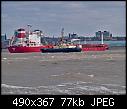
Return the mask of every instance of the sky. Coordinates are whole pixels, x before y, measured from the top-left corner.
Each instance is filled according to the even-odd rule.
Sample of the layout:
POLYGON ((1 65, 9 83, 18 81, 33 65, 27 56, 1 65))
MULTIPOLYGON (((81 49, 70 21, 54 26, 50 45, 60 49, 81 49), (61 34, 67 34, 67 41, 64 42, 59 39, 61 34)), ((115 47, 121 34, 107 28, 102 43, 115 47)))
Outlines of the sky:
POLYGON ((65 36, 69 34, 74 32, 80 36, 95 36, 95 32, 98 31, 108 31, 114 35, 112 36, 125 36, 126 32, 126 22, 125 9, 126 11, 125 5, 125 1, 2 1, 1 7, 1 24, 2 34, 6 34, 8 38, 12 37, 14 34, 14 30, 21 28, 27 29, 28 24, 32 25, 31 30, 38 29, 42 30, 43 31, 45 36, 52 37, 60 37, 61 33, 61 29, 64 28, 64 34, 65 36))

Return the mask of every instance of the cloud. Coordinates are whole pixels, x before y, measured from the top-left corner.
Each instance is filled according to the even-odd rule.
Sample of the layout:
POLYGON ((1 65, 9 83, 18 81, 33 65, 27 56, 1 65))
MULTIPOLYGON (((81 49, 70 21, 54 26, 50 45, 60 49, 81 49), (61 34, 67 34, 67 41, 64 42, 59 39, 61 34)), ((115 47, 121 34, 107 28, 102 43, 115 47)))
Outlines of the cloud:
POLYGON ((106 1, 101 1, 103 2, 97 1, 47 1, 19 1, 8 2, 6 1, 7 2, 2 2, 2 32, 6 32, 10 35, 10 31, 13 31, 13 29, 24 25, 24 26, 28 24, 29 23, 33 25, 33 27, 41 28, 48 32, 49 32, 50 35, 55 34, 53 35, 58 35, 62 26, 66 29, 65 33, 70 32, 76 32, 80 34, 94 34, 96 30, 100 29, 104 29, 111 30, 111 32, 119 34, 124 33, 125 33, 125 25, 124 27, 125 21, 125 2, 115 1, 110 1, 112 2, 106 1))

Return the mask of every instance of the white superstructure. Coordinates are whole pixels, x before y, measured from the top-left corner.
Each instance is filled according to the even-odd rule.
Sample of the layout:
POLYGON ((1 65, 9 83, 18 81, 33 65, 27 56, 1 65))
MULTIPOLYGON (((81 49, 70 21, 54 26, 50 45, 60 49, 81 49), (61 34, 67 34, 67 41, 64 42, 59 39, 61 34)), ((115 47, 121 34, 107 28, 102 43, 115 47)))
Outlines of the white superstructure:
POLYGON ((41 43, 41 39, 42 35, 43 35, 41 30, 27 31, 24 29, 20 28, 20 29, 15 30, 14 37, 12 37, 11 44, 11 45, 20 46, 38 46, 43 45, 41 43))

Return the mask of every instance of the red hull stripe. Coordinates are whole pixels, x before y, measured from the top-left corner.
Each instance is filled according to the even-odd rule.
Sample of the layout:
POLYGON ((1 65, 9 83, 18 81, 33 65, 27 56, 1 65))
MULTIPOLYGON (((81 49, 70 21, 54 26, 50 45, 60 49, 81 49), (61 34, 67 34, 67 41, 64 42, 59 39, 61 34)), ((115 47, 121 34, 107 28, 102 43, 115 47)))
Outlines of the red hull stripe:
POLYGON ((46 46, 32 47, 21 46, 19 47, 15 46, 12 46, 8 47, 9 52, 12 53, 25 53, 29 52, 27 53, 32 52, 40 52, 40 49, 43 48, 51 48, 51 46, 46 46))

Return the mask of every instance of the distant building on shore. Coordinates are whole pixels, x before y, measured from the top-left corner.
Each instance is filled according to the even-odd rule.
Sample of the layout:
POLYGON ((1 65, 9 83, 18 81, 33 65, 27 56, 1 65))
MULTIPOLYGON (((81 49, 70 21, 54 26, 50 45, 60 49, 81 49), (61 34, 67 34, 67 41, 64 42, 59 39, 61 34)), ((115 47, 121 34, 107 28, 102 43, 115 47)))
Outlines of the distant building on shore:
POLYGON ((101 40, 101 36, 103 35, 104 40, 111 40, 112 38, 112 33, 108 32, 110 31, 105 31, 101 32, 103 31, 99 31, 95 33, 95 37, 99 40, 101 40))
POLYGON ((75 33, 71 33, 73 34, 69 33, 68 37, 69 35, 69 38, 78 38, 78 35, 75 33))
POLYGON ((1 37, 1 42, 5 41, 7 39, 6 34, 2 34, 1 37))
POLYGON ((99 31, 95 33, 96 38, 101 38, 102 34, 102 33, 103 32, 99 31))

